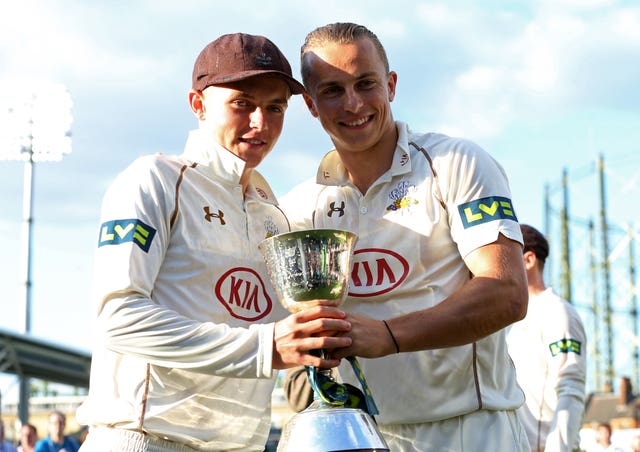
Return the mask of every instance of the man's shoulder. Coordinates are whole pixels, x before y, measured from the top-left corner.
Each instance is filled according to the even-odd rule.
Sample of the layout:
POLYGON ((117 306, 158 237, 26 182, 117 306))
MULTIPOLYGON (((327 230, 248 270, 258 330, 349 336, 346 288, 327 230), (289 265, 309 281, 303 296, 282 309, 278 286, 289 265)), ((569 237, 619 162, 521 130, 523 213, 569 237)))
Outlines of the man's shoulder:
POLYGON ((547 291, 543 295, 544 303, 546 308, 552 308, 563 311, 572 313, 578 313, 574 305, 557 293, 551 289, 547 289, 547 291))
POLYGON ((42 452, 47 451, 47 438, 43 439, 41 439, 36 442, 34 450, 36 451, 34 452, 42 452))
POLYGON ((418 133, 409 131, 406 137, 409 144, 413 143, 419 147, 425 148, 428 151, 436 153, 465 152, 484 152, 482 148, 475 142, 466 138, 452 136, 442 133, 434 132, 418 133))
POLYGON ((142 169, 167 168, 172 168, 181 167, 189 163, 189 162, 179 156, 163 154, 164 153, 159 152, 151 154, 148 154, 140 156, 133 161, 130 166, 136 168, 142 169))
POLYGON ((65 446, 68 445, 73 447, 77 451, 79 447, 79 444, 77 440, 72 436, 64 436, 64 440, 65 446))
POLYGON ((175 156, 171 156, 159 153, 140 156, 134 160, 122 171, 117 176, 114 182, 119 186, 135 186, 149 182, 154 179, 177 178, 181 168, 188 162, 175 156))

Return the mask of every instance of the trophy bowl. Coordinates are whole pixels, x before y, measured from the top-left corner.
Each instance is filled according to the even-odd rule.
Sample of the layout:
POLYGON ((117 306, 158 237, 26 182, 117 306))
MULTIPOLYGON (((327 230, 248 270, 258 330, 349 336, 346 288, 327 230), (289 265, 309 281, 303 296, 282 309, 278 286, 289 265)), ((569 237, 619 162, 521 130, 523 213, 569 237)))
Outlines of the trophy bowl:
POLYGON ((290 312, 296 312, 306 308, 315 300, 323 300, 325 304, 338 306, 344 301, 348 292, 352 258, 357 237, 355 233, 343 230, 327 229, 313 229, 282 233, 268 238, 259 243, 259 248, 263 255, 270 278, 279 301, 290 312))

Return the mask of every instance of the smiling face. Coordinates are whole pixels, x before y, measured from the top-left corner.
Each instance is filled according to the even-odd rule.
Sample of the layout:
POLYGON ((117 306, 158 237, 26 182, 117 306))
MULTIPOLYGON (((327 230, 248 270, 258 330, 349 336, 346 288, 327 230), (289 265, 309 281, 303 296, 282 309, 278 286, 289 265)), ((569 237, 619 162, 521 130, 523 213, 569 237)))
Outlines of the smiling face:
POLYGON ((394 97, 397 75, 393 72, 387 72, 380 56, 372 41, 366 37, 345 44, 330 42, 310 50, 304 57, 309 70, 307 82, 308 93, 304 95, 306 103, 313 116, 319 118, 323 127, 330 136, 334 145, 339 152, 359 152, 378 149, 382 147, 386 150, 395 148, 396 131, 390 105, 394 97))
POLYGON ((222 146, 246 162, 246 168, 255 168, 273 148, 282 130, 285 113, 290 95, 290 90, 284 81, 275 77, 254 77, 225 85, 210 86, 201 91, 191 91, 189 95, 191 108, 198 119, 200 129, 209 134, 222 146))

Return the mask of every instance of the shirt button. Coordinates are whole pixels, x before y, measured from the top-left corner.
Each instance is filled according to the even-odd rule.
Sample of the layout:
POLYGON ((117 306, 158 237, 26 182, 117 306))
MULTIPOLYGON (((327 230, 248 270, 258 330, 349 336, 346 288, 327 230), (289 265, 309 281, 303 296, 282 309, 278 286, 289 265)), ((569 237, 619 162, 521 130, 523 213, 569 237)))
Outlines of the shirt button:
POLYGON ((360 209, 360 213, 362 214, 366 214, 368 212, 368 208, 365 206, 361 206, 360 209))

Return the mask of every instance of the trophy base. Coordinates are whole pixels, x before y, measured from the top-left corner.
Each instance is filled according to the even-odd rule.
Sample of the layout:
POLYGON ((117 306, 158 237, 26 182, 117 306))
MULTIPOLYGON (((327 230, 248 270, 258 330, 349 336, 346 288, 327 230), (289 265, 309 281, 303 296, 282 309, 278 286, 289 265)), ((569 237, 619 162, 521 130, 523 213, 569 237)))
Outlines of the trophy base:
POLYGON ((316 400, 308 408, 292 417, 283 430, 277 452, 339 452, 346 451, 389 452, 389 448, 378 430, 374 420, 369 414, 360 409, 352 408, 335 407, 316 400))

